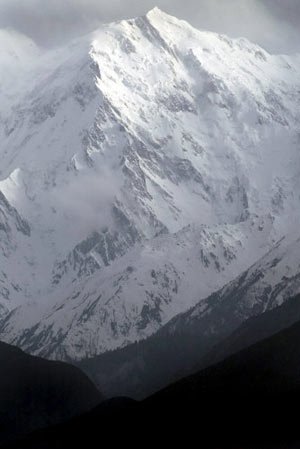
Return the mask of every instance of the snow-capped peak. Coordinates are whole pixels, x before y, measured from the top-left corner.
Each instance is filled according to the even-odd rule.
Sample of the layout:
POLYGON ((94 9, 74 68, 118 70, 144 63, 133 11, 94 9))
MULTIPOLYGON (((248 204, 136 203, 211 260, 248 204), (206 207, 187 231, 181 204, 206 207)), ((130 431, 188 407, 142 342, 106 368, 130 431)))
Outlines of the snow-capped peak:
POLYGON ((146 15, 147 18, 151 20, 152 19, 156 19, 163 20, 168 19, 168 20, 172 19, 179 20, 165 12, 158 7, 156 6, 150 10, 146 15))
POLYGON ((12 102, 0 115, 0 154, 1 160, 0 187, 8 201, 29 224, 31 231, 29 247, 27 237, 19 236, 8 257, 0 259, 7 272, 12 273, 16 259, 22 262, 22 273, 29 280, 28 293, 34 313, 23 304, 9 281, 11 308, 20 305, 2 326, 2 336, 9 341, 12 337, 34 352, 34 341, 22 340, 31 324, 36 331, 30 334, 39 344, 37 351, 45 354, 58 336, 64 335, 64 345, 56 351, 78 357, 111 348, 148 335, 177 313, 188 308, 202 297, 231 280, 272 246, 273 242, 299 223, 299 151, 299 105, 296 93, 300 88, 298 59, 270 55, 249 42, 196 30, 186 23, 155 9, 146 16, 105 26, 68 46, 42 56, 21 90, 7 100, 12 102), (190 279, 195 283, 189 295, 181 294, 190 279))

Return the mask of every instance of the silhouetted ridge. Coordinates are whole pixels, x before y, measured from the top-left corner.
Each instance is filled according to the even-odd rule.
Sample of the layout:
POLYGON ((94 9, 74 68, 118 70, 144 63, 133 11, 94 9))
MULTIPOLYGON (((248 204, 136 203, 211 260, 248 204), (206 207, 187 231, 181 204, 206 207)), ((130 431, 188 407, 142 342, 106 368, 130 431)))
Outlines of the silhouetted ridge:
POLYGON ((30 432, 36 429, 55 424, 71 417, 87 411, 97 405, 101 401, 102 396, 88 378, 76 367, 63 363, 46 361, 40 358, 27 355, 19 349, 0 342, 0 443, 10 438, 14 438, 18 435, 30 432))

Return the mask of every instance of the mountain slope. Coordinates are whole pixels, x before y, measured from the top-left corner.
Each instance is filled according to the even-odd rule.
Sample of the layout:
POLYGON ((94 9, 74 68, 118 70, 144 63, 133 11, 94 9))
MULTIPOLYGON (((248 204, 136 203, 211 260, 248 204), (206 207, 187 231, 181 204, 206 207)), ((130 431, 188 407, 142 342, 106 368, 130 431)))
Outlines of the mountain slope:
MULTIPOLYGON (((279 238, 288 233, 294 235, 299 219, 299 136, 299 109, 297 93, 300 89, 298 57, 273 56, 244 39, 233 40, 221 35, 196 30, 186 23, 164 13, 156 8, 145 16, 104 26, 93 34, 79 39, 68 46, 42 55, 33 64, 30 78, 24 75, 22 83, 1 109, 0 145, 1 167, 0 188, 10 203, 31 226, 30 245, 24 249, 20 244, 17 251, 28 286, 24 300, 10 288, 9 315, 2 326, 1 337, 35 353, 55 358, 78 359, 118 347, 148 336, 171 319, 232 280, 270 249, 279 238), (194 290, 186 295, 181 294, 192 280, 194 290)), ((8 260, 0 259, 13 272, 14 260, 8 260)))
POLYGON ((10 309, 12 305, 11 302, 18 297, 24 300, 27 293, 28 281, 22 272, 23 265, 28 262, 26 258, 30 244, 31 229, 27 221, 23 219, 15 208, 8 202, 6 198, 0 190, 0 244, 1 258, 0 281, 0 320, 2 319, 2 315, 10 309))
POLYGON ((261 250, 264 244, 264 238, 269 232, 269 224, 256 241, 257 226, 262 226, 262 221, 252 223, 253 230, 248 229, 249 223, 237 226, 225 226, 212 229, 193 227, 188 227, 176 234, 159 236, 138 246, 112 265, 84 281, 73 285, 65 291, 62 300, 41 309, 34 303, 26 307, 21 306, 12 311, 0 325, 1 336, 7 341, 20 346, 25 350, 41 356, 66 359, 77 359, 102 352, 148 336, 156 331, 173 316, 200 298, 205 298, 211 291, 229 281, 242 267, 246 268, 261 250))
POLYGON ((88 411, 100 403, 102 396, 85 375, 73 366, 58 362, 51 362, 27 355, 19 349, 0 342, 0 394, 1 398, 0 407, 0 443, 40 428, 56 424, 72 417, 88 411))
POLYGON ((84 360, 80 366, 106 391, 107 396, 128 395, 137 398, 144 397, 199 366, 206 366, 222 358, 223 351, 225 356, 255 342, 258 339, 266 337, 288 325, 298 318, 297 299, 295 299, 295 309, 289 303, 289 298, 300 293, 299 274, 300 255, 299 240, 292 242, 284 239, 270 252, 236 279, 186 312, 177 316, 164 326, 152 337, 135 345, 131 345, 121 350, 108 353, 90 360, 84 360), (218 343, 215 354, 208 352, 218 343), (254 327, 257 322, 258 330, 254 327), (207 359, 203 356, 208 353, 207 359), (223 341, 227 336, 228 340, 223 341))
POLYGON ((300 297, 298 294, 297 296, 288 300, 280 306, 256 316, 253 317, 241 324, 241 326, 228 337, 223 340, 218 344, 203 357, 198 367, 206 367, 217 363, 236 353, 285 329, 300 321, 300 297))

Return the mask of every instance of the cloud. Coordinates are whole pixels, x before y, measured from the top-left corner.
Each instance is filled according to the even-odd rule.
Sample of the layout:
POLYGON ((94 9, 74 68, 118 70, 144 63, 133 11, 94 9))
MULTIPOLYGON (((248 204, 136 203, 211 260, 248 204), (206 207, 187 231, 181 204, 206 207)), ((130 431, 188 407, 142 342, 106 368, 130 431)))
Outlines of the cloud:
POLYGON ((73 178, 71 182, 54 190, 50 201, 56 214, 57 226, 61 229, 64 222, 73 224, 64 231, 76 241, 86 237, 89 234, 95 231, 99 231, 104 228, 113 226, 113 222, 111 213, 112 205, 120 193, 122 180, 116 177, 112 177, 108 171, 101 169, 91 173, 79 173, 77 177, 73 178))
POLYGON ((46 2, 42 0, 0 0, 0 27, 11 27, 33 38, 42 45, 50 46, 60 44, 65 40, 88 32, 98 27, 100 23, 141 15, 156 5, 170 13, 188 20, 194 25, 202 28, 225 33, 234 36, 244 36, 266 47, 270 50, 278 52, 300 50, 299 38, 300 8, 300 0, 154 0, 50 0, 46 2))

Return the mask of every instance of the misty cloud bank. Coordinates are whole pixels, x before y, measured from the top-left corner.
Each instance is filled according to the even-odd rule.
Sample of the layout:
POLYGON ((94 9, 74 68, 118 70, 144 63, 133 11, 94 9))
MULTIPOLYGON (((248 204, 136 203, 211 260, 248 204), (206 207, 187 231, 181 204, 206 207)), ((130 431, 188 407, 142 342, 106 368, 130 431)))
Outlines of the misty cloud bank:
POLYGON ((204 29, 225 33, 234 37, 244 36, 273 52, 287 52, 300 51, 300 34, 299 30, 300 18, 300 0, 108 0, 51 0, 47 2, 43 0, 0 0, 0 28, 12 28, 32 38, 41 45, 47 46, 60 45, 66 40, 91 31, 98 27, 102 23, 137 16, 145 13, 156 5, 171 14, 189 21, 195 26, 204 29))
MULTIPOLYGON (((58 189, 54 189, 51 200, 51 203, 55 205, 55 209, 63 213, 69 222, 74 222, 74 227, 66 231, 72 232, 75 239, 79 240, 91 233, 107 227, 112 227, 113 223, 111 211, 111 207, 115 200, 120 194, 122 186, 122 179, 112 176, 107 170, 97 170, 93 173, 81 174, 73 179, 72 182, 58 189)), ((61 221, 58 216, 58 227, 61 227, 61 221)))

